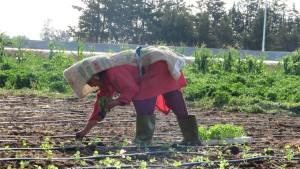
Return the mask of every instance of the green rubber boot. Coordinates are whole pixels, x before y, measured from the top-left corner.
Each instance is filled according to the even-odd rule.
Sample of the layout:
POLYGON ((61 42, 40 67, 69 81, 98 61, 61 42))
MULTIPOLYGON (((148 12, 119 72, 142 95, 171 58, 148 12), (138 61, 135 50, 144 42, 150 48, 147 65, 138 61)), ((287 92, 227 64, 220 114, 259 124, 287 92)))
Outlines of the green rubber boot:
POLYGON ((135 144, 141 145, 144 146, 151 145, 152 143, 152 138, 154 133, 155 127, 155 115, 147 115, 145 116, 137 116, 136 121, 136 133, 135 138, 132 142, 135 144))
POLYGON ((173 144, 192 146, 199 146, 201 145, 201 141, 199 140, 198 127, 196 119, 197 118, 193 115, 189 115, 189 118, 187 119, 182 120, 178 120, 178 123, 182 133, 183 137, 183 138, 181 141, 174 143, 173 144))

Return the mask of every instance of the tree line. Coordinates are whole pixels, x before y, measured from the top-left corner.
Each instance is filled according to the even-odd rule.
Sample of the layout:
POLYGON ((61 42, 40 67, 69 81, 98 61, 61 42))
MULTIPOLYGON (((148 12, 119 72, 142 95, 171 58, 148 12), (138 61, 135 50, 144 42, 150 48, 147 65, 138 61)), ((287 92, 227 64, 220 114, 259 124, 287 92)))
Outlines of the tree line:
MULTIPOLYGON (((82 0, 84 7, 80 6, 72 6, 81 12, 78 25, 69 27, 70 36, 75 40, 99 43, 119 43, 142 44, 155 44, 162 42, 171 45, 199 46, 203 44, 210 48, 222 48, 230 46, 238 49, 257 50, 261 50, 262 44, 265 5, 263 0, 236 0, 232 7, 226 10, 226 0, 198 0, 195 5, 188 5, 182 0, 132 0, 128 1, 122 0, 82 0)), ((293 6, 289 7, 286 0, 272 0, 268 2, 267 15, 266 38, 265 49, 271 51, 293 51, 299 48, 300 43, 300 18, 299 11, 293 6)))

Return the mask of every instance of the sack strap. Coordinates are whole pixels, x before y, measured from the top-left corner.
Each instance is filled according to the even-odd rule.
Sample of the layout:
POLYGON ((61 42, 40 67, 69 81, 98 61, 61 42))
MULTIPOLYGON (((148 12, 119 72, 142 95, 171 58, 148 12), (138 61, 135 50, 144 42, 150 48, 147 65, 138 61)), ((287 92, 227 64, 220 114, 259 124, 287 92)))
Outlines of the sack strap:
POLYGON ((139 74, 141 77, 144 73, 144 72, 141 61, 140 54, 142 47, 140 46, 138 46, 135 51, 135 56, 137 63, 137 64, 139 68, 139 74))

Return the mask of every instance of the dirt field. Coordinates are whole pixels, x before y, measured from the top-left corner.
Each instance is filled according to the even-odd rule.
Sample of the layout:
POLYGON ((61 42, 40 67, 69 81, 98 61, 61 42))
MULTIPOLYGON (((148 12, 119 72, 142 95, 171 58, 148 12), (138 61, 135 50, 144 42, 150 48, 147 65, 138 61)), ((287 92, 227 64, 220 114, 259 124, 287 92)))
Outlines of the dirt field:
POLYGON ((300 117, 292 117, 277 115, 247 114, 222 112, 207 110, 201 110, 189 107, 190 113, 197 115, 198 125, 210 126, 219 123, 231 123, 237 125, 243 125, 247 135, 253 137, 254 141, 248 144, 226 145, 218 146, 170 147, 169 143, 181 139, 181 134, 173 114, 165 116, 158 112, 156 114, 157 121, 154 137, 154 145, 150 147, 134 147, 125 140, 130 140, 134 137, 135 129, 135 113, 132 106, 120 107, 111 111, 103 122, 98 124, 87 137, 80 141, 76 141, 74 133, 82 128, 92 108, 93 100, 79 100, 73 99, 63 100, 29 97, 0 96, 0 168, 39 168, 49 168, 52 164, 59 168, 101 168, 108 166, 107 168, 180 168, 221 168, 227 166, 226 168, 262 168, 267 169, 274 168, 300 168, 300 117))

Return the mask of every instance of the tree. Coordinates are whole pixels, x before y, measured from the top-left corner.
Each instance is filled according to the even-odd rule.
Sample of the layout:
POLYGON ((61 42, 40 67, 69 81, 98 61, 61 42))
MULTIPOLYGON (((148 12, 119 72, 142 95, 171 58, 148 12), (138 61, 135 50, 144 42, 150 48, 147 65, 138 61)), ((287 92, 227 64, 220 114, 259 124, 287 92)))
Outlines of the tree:
POLYGON ((208 12, 205 12, 201 13, 197 13, 195 17, 195 31, 196 41, 199 45, 203 44, 207 44, 206 45, 210 44, 209 38, 210 24, 209 16, 208 12))
POLYGON ((51 25, 52 20, 48 19, 47 19, 42 30, 42 34, 41 32, 40 37, 42 40, 49 41, 62 42, 66 42, 71 41, 71 37, 69 32, 66 30, 55 30, 51 25))
POLYGON ((244 25, 244 19, 243 15, 240 10, 236 5, 235 2, 232 7, 229 11, 228 17, 229 17, 230 26, 232 27, 233 39, 233 43, 232 47, 239 49, 243 49, 243 43, 242 45, 243 35, 242 37, 245 28, 244 25))
POLYGON ((159 35, 161 36, 161 40, 169 44, 176 45, 184 44, 187 45, 193 45, 194 43, 194 29, 193 16, 189 13, 187 8, 185 8, 184 4, 180 4, 172 2, 167 4, 166 3, 165 12, 161 18, 161 27, 159 35))

